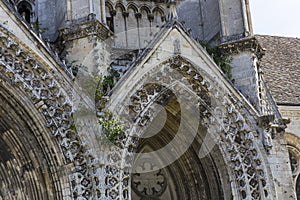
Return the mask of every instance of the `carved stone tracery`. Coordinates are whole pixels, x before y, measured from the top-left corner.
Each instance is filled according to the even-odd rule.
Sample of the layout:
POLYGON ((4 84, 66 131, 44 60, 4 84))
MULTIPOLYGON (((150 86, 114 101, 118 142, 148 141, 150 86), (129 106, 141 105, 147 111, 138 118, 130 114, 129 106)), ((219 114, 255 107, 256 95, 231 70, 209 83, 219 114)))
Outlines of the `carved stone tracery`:
MULTIPOLYGON (((180 56, 176 56, 158 65, 148 73, 151 73, 147 80, 143 80, 141 84, 146 83, 142 87, 136 86, 137 89, 135 93, 131 95, 128 108, 126 113, 119 116, 129 116, 135 123, 127 119, 121 117, 127 128, 126 133, 126 142, 124 141, 124 146, 136 146, 139 140, 131 139, 135 134, 137 138, 141 134, 143 129, 134 128, 134 126, 144 127, 152 120, 155 115, 155 111, 152 107, 153 102, 157 102, 158 96, 167 96, 167 98, 163 98, 166 102, 170 97, 170 93, 166 88, 170 87, 171 83, 179 80, 178 78, 184 78, 180 81, 184 83, 196 93, 199 99, 199 106, 202 123, 210 130, 216 130, 221 139, 219 144, 228 159, 227 162, 230 163, 233 175, 237 183, 240 197, 243 199, 250 197, 254 199, 260 199, 262 194, 260 191, 264 191, 263 193, 264 199, 269 197, 269 192, 268 178, 265 169, 264 162, 261 158, 260 151, 257 145, 255 135, 245 118, 242 106, 233 96, 226 94, 220 87, 213 85, 215 83, 209 79, 209 75, 202 71, 202 75, 194 68, 192 64, 184 59, 180 56), (222 115, 217 115, 218 109, 215 105, 222 105, 222 115), (162 82, 165 86, 148 83, 162 82), (175 70, 181 74, 179 77, 177 73, 171 73, 175 70), (141 132, 136 132, 138 130, 141 132)), ((130 168, 130 163, 127 163, 126 168, 130 168)), ((121 186, 123 189, 128 190, 127 187, 121 186)), ((125 155, 131 155, 128 151, 125 155)), ((185 97, 188 101, 188 96, 185 97)))
POLYGON ((161 169, 157 169, 156 171, 155 169, 155 165, 153 165, 150 160, 149 162, 145 162, 141 164, 143 165, 138 167, 144 168, 147 170, 155 170, 147 173, 136 173, 132 175, 132 188, 138 195, 138 196, 146 198, 157 198, 161 196, 164 192, 165 191, 167 186, 167 182, 164 171, 161 169))
POLYGON ((0 29, 0 65, 1 79, 12 85, 21 89, 27 94, 27 98, 32 101, 38 111, 44 116, 46 125, 52 134, 56 139, 63 153, 66 163, 75 163, 69 178, 71 183, 72 197, 77 198, 90 199, 94 195, 93 191, 99 187, 92 178, 96 175, 93 173, 98 171, 94 164, 95 160, 82 143, 73 126, 72 114, 73 112, 73 105, 70 97, 57 80, 50 70, 45 67, 40 63, 18 43, 10 33, 4 29, 0 29))

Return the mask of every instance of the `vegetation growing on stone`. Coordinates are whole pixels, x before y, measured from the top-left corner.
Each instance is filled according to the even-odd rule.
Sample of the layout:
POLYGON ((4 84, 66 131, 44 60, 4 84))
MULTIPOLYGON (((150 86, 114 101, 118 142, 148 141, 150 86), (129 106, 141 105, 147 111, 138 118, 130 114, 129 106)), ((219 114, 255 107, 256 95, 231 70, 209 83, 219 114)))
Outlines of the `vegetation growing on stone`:
POLYGON ((42 28, 42 24, 40 23, 38 19, 36 21, 31 23, 32 27, 36 32, 41 34, 46 33, 44 32, 48 30, 48 28, 42 28))
MULTIPOLYGON (((97 73, 93 73, 89 72, 87 67, 81 64, 79 65, 75 64, 77 61, 72 61, 69 67, 72 71, 73 75, 76 76, 76 81, 78 82, 84 93, 93 98, 97 102, 101 101, 102 97, 108 93, 114 86, 120 77, 119 73, 111 67, 108 69, 108 73, 104 76, 97 73), (82 73, 78 74, 79 70, 82 70, 82 73)), ((120 146, 119 141, 124 135, 123 129, 123 125, 115 118, 113 116, 112 111, 106 110, 99 116, 99 123, 102 127, 103 133, 106 139, 114 144, 120 146)), ((83 107, 80 108, 80 113, 86 115, 90 114, 90 111, 83 107)))
POLYGON ((107 139, 114 144, 120 146, 119 142, 121 138, 125 135, 123 131, 123 124, 119 124, 121 123, 115 118, 113 116, 112 112, 108 110, 107 110, 105 111, 104 111, 99 120, 99 123, 102 125, 103 131, 104 134, 107 139))
POLYGON ((218 47, 219 46, 212 46, 208 44, 209 43, 203 41, 199 41, 200 45, 204 47, 209 55, 212 57, 214 61, 220 68, 224 73, 230 80, 232 79, 231 68, 230 64, 232 60, 232 58, 227 54, 223 54, 218 47))

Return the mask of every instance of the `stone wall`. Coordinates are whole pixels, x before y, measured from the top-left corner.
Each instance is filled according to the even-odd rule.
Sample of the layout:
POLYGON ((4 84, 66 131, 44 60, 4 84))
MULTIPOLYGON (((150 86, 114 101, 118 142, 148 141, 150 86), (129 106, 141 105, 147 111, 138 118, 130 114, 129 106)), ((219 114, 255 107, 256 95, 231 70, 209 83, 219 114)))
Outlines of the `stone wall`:
POLYGON ((222 40, 224 41, 228 41, 234 39, 243 38, 241 37, 252 35, 250 16, 248 15, 249 11, 249 7, 246 0, 221 0, 220 3, 220 9, 222 28, 222 40))
POLYGON ((286 132, 292 133, 293 134, 299 137, 300 137, 300 106, 294 105, 296 106, 290 105, 279 105, 279 110, 283 118, 289 119, 290 121, 290 122, 287 126, 286 132))
POLYGON ((40 23, 41 28, 45 30, 43 34, 44 38, 46 38, 51 41, 55 41, 58 35, 58 29, 63 25, 65 21, 67 8, 66 7, 66 1, 56 0, 52 1, 46 0, 38 0, 40 1, 36 1, 35 14, 36 12, 36 21, 38 18, 38 22, 40 23))
POLYGON ((197 39, 202 40, 209 42, 216 42, 220 39, 221 33, 221 27, 220 14, 219 5, 217 0, 204 1, 204 0, 198 1, 200 0, 186 0, 181 2, 180 2, 177 9, 178 13, 179 21, 183 23, 184 27, 191 30, 191 36, 197 39))

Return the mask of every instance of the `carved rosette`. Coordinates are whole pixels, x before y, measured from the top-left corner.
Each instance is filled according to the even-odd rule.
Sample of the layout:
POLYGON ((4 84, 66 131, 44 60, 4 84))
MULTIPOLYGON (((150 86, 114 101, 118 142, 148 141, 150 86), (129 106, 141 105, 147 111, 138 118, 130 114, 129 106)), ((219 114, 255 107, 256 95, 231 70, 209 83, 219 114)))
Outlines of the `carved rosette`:
POLYGON ((147 173, 136 173, 132 175, 132 188, 138 196, 142 197, 143 198, 153 198, 155 199, 160 197, 165 191, 167 187, 167 181, 166 176, 163 170, 161 169, 156 169, 156 166, 151 163, 151 160, 150 160, 143 162, 139 167, 151 171, 147 173))

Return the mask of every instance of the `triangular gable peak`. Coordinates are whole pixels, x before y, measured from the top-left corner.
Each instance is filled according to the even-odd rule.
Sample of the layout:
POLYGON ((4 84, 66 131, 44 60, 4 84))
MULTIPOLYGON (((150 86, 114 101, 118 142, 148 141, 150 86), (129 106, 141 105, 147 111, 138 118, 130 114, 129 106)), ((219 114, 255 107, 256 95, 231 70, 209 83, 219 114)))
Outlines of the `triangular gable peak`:
MULTIPOLYGON (((191 38, 188 35, 178 22, 176 20, 171 27, 164 27, 152 41, 137 60, 131 67, 125 75, 116 85, 111 93, 111 99, 125 97, 128 91, 133 91, 140 82, 146 81, 146 77, 158 66, 169 61, 172 58, 179 58, 189 63, 195 67, 195 70, 199 71, 202 76, 207 76, 216 85, 223 88, 224 92, 229 93, 237 97, 241 101, 245 103, 254 112, 256 112, 252 106, 248 101, 240 92, 236 90, 220 69, 214 62, 212 58, 208 54, 203 47, 191 38), (131 90, 127 90, 129 86, 131 90)), ((171 75, 169 74, 165 74, 166 77, 171 75)))

